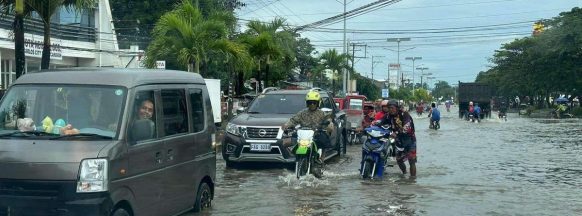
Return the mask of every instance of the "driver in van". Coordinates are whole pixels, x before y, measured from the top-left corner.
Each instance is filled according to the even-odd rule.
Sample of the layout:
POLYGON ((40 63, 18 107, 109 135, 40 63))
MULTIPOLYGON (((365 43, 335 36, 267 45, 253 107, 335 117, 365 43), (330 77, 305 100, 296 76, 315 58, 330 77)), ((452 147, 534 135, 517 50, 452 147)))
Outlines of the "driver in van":
MULTIPOLYGON (((318 147, 323 148, 330 148, 331 146, 329 135, 333 133, 334 129, 333 124, 330 118, 321 110, 319 108, 321 101, 321 97, 318 91, 309 91, 306 96, 306 104, 307 108, 294 115, 290 120, 283 125, 283 130, 294 127, 297 125, 313 128, 318 128, 323 121, 327 119, 330 122, 325 129, 327 133, 316 134, 314 138, 316 140, 318 147), (317 140, 327 140, 324 142, 317 142, 317 140)), ((320 163, 323 164, 323 150, 320 154, 320 163)))

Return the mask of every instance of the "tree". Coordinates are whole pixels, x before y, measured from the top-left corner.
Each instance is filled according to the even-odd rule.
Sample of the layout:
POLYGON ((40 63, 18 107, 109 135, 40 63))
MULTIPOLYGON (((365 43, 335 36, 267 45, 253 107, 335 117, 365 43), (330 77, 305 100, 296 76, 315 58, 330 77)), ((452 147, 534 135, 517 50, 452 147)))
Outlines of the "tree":
MULTIPOLYGON (((152 33, 154 38, 147 50, 145 62, 147 67, 152 68, 154 67, 156 60, 164 59, 176 65, 180 69, 186 68, 191 72, 200 73, 200 68, 202 64, 211 60, 207 56, 218 53, 227 53, 235 57, 231 59, 245 59, 246 52, 241 45, 228 39, 230 27, 235 21, 232 13, 225 11, 217 11, 210 13, 206 18, 197 7, 187 0, 183 0, 175 9, 163 15, 156 24, 152 33)), ((203 71, 202 75, 205 76, 210 71, 203 71)))
POLYGON ((330 49, 325 51, 318 57, 322 60, 322 64, 326 67, 324 68, 331 70, 332 76, 331 81, 332 79, 332 88, 331 90, 334 94, 336 88, 335 81, 337 76, 336 75, 338 72, 345 68, 350 68, 346 64, 346 59, 349 58, 348 55, 344 54, 338 54, 337 50, 335 49, 330 49))
POLYGON ((436 98, 442 98, 440 97, 447 98, 454 97, 455 93, 453 88, 445 81, 438 81, 435 85, 435 87, 432 92, 432 95, 436 98))
MULTIPOLYGON (((114 23, 115 24, 118 43, 120 48, 128 48, 132 44, 137 44, 143 47, 147 47, 151 41, 153 27, 160 17, 167 12, 172 10, 179 1, 177 0, 110 0, 110 4, 114 23)), ((200 9, 204 15, 208 15, 213 11, 218 11, 223 10, 231 12, 246 5, 238 0, 200 0, 196 1, 192 0, 200 9)))
POLYGON ((248 29, 243 36, 245 42, 249 48, 249 52, 255 59, 257 67, 257 81, 261 82, 262 78, 262 67, 265 66, 264 73, 265 77, 264 82, 265 86, 269 86, 270 67, 274 61, 281 60, 286 62, 285 66, 290 70, 295 62, 294 63, 294 58, 295 37, 291 32, 287 30, 285 20, 281 18, 276 18, 269 23, 264 23, 256 20, 250 21, 247 25, 248 29))
MULTIPOLYGON (((0 0, 0 7, 3 13, 8 14, 15 14, 13 25, 14 40, 15 46, 15 57, 16 67, 15 66, 16 79, 23 75, 24 71, 25 61, 24 36, 24 17, 29 16, 32 10, 28 4, 26 4, 25 0, 0 0)), ((3 87, 6 88, 6 86, 3 87)))
POLYGON ((61 7, 65 7, 68 10, 74 10, 79 11, 83 9, 91 9, 99 1, 95 0, 44 0, 40 1, 36 0, 25 0, 27 5, 28 5, 39 15, 43 22, 44 32, 43 48, 41 62, 41 69, 48 69, 50 64, 51 40, 50 42, 51 34, 51 18, 61 7))
POLYGON ((308 38, 298 38, 296 47, 295 52, 296 59, 300 74, 304 75, 308 75, 309 72, 313 72, 311 71, 316 67, 317 63, 317 59, 313 57, 314 52, 315 54, 315 49, 308 38))
POLYGON ((503 45, 498 49, 490 60, 493 64, 489 70, 480 72, 476 79, 477 82, 486 83, 494 87, 498 95, 513 96, 518 95, 523 96, 527 95, 538 99, 538 105, 545 104, 541 101, 548 101, 550 95, 563 94, 579 95, 582 84, 582 50, 582 32, 578 31, 582 28, 582 9, 576 7, 570 11, 561 13, 556 18, 540 21, 543 25, 548 27, 534 36, 518 39, 503 45))

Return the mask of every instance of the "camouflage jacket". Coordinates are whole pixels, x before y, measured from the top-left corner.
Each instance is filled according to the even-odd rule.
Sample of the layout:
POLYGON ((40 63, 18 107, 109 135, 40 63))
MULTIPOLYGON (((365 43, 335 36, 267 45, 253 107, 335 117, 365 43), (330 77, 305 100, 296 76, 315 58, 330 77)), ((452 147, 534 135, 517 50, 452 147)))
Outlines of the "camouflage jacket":
POLYGON ((310 111, 308 108, 306 108, 292 117, 285 125, 288 128, 295 127, 293 126, 300 125, 306 127, 315 128, 319 127, 320 123, 324 121, 323 120, 327 118, 329 116, 326 116, 324 112, 318 109, 314 111, 310 111))

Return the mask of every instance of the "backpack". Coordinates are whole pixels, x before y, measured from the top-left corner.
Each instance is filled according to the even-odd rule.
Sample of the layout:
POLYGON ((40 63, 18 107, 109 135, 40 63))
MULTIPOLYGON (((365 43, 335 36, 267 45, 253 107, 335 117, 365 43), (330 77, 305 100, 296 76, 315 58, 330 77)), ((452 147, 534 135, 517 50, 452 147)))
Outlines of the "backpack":
POLYGON ((440 111, 438 109, 434 108, 432 111, 432 119, 438 121, 440 120, 440 111))

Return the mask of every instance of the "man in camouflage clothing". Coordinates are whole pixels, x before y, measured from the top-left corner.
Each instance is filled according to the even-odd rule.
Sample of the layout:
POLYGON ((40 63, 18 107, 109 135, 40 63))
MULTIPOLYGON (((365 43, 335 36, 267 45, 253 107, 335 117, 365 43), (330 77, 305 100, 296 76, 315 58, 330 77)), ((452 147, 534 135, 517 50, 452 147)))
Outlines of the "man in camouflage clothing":
MULTIPOLYGON (((319 127, 322 122, 327 118, 330 122, 326 129, 328 136, 334 132, 334 129, 332 121, 330 117, 325 115, 325 113, 319 109, 319 106, 321 98, 319 93, 315 91, 310 91, 306 96, 306 102, 307 108, 301 111, 291 118, 283 127, 283 129, 295 127, 296 125, 300 125, 306 127, 312 128, 314 129, 319 127)), ((331 143, 318 143, 318 147, 322 148, 326 148, 331 147, 331 143)), ((321 154, 320 157, 324 157, 321 154)))

